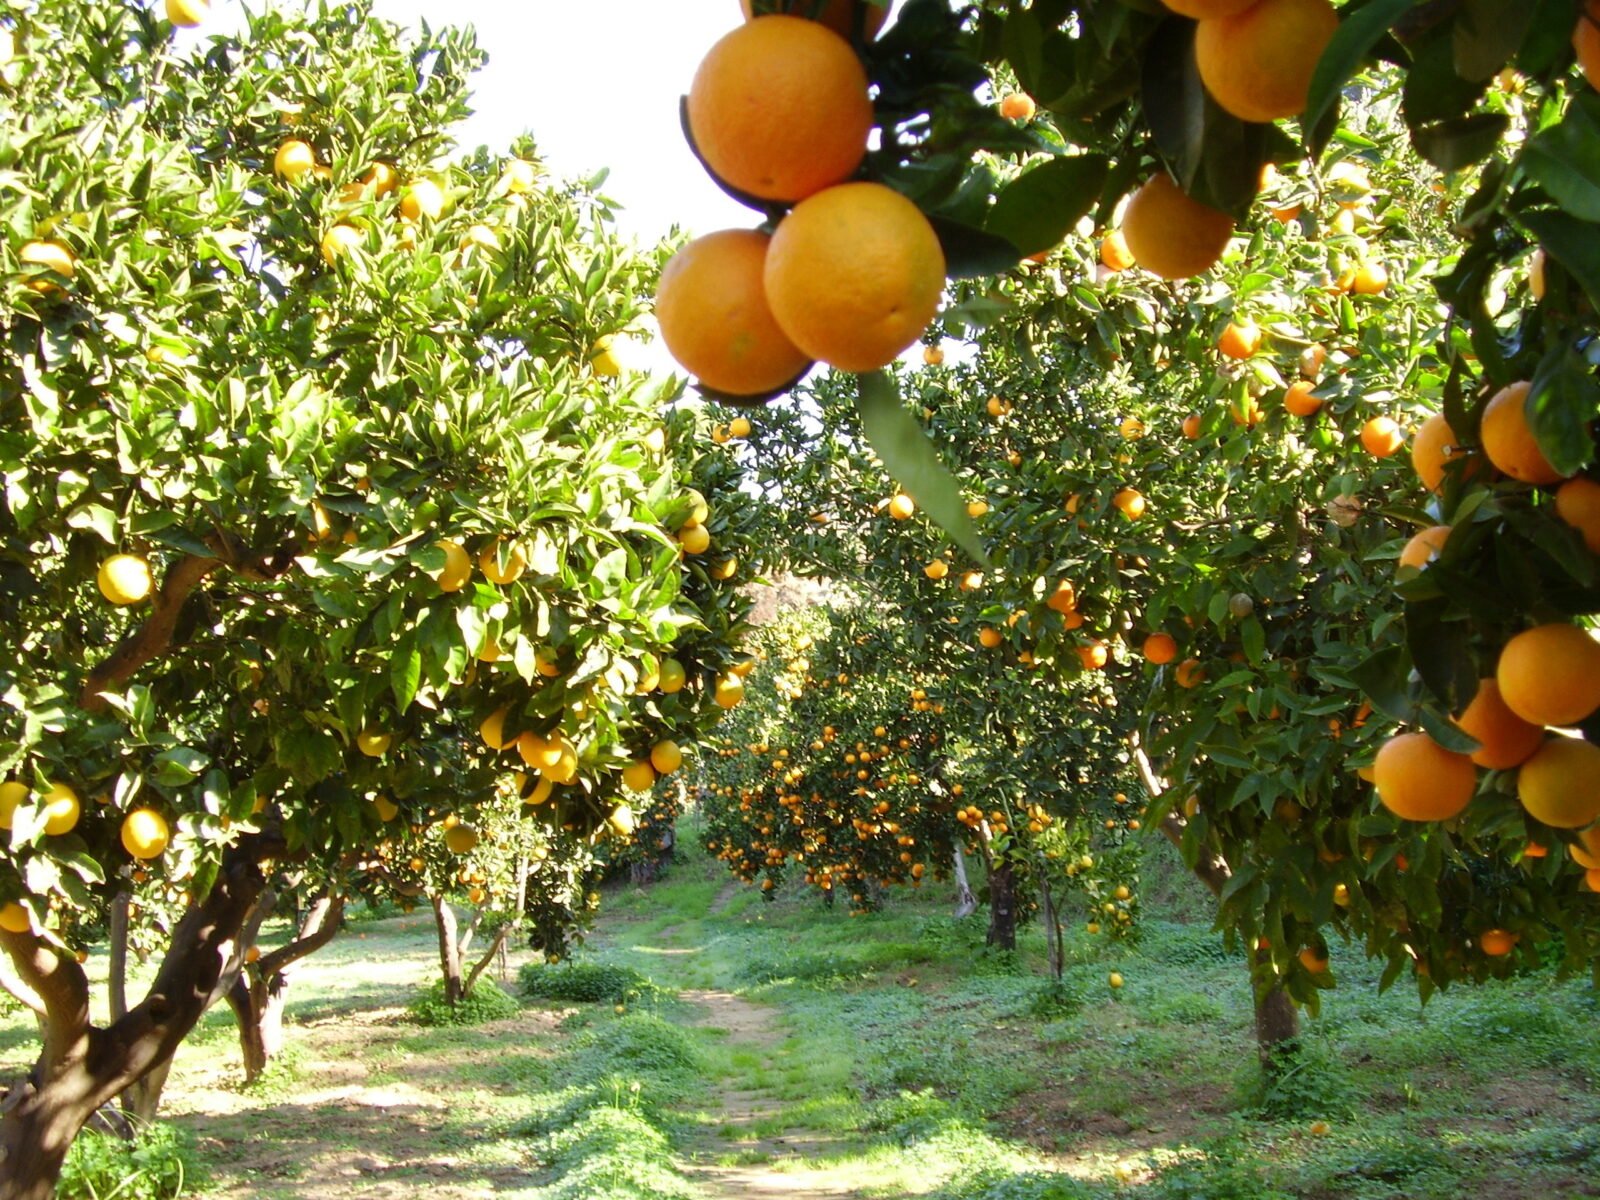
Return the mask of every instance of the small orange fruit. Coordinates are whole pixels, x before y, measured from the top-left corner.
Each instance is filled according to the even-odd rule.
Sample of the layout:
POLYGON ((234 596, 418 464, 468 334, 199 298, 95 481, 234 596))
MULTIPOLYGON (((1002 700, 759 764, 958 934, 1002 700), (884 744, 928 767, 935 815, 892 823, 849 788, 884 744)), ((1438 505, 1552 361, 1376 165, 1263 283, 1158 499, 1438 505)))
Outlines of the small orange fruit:
POLYGON ((1179 686, 1189 690, 1197 686, 1205 680, 1205 672, 1199 660, 1194 658, 1189 658, 1180 663, 1174 672, 1174 679, 1179 686))
POLYGON ((1434 492, 1439 491, 1443 482, 1446 466, 1449 462, 1469 457, 1469 452, 1460 447, 1458 439, 1443 414, 1435 414, 1424 421, 1413 436, 1411 453, 1413 467, 1424 486, 1434 492))
POLYGON ((1220 352, 1226 356, 1241 360, 1250 358, 1259 350, 1263 334, 1258 326, 1248 320, 1241 324, 1230 321, 1220 336, 1217 344, 1220 352))
POLYGON ((1490 769, 1508 769, 1522 763, 1540 747, 1544 740, 1544 728, 1523 720, 1505 705, 1497 681, 1491 677, 1478 680, 1478 689, 1469 705, 1455 721, 1458 726, 1482 745, 1469 756, 1477 765, 1490 769))
POLYGON ((1514 635, 1502 649, 1495 674, 1505 706, 1521 718, 1535 725, 1566 727, 1584 720, 1600 706, 1600 644, 1577 626, 1559 623, 1537 626, 1514 635))
POLYGON ((1445 749, 1424 732, 1410 732, 1393 736, 1380 748, 1374 763, 1375 782, 1380 801, 1392 812, 1403 819, 1417 821, 1443 821, 1458 815, 1469 803, 1476 789, 1477 778, 1474 764, 1467 755, 1445 749))
POLYGON ((1165 279, 1192 278, 1213 266, 1226 249, 1235 227, 1232 218, 1189 197, 1168 174, 1161 170, 1134 193, 1123 213, 1121 231, 1127 246, 1139 266, 1165 279))
POLYGON ((1076 651, 1085 670, 1091 670, 1103 668, 1108 661, 1109 653, 1107 644, 1096 638, 1085 645, 1077 647, 1076 651))
POLYGON ((1397 566, 1424 569, 1441 554, 1452 530, 1450 526, 1440 525, 1422 530, 1409 539, 1399 555, 1397 566))
POLYGON ((1201 432, 1200 428, 1201 422, 1198 414, 1190 414, 1182 422, 1182 432, 1185 438, 1192 440, 1198 439, 1201 432))
POLYGON ((810 360, 781 330, 767 302, 763 278, 771 239, 757 230, 727 230, 700 237, 681 248, 662 271, 656 299, 656 313, 664 341, 677 362, 709 388, 735 396, 760 395, 786 384, 805 370, 810 360))
POLYGON ((1135 260, 1129 249, 1123 233, 1119 230, 1112 230, 1100 241, 1099 254, 1101 263, 1111 272, 1119 272, 1135 265, 1135 260))
POLYGON ((1137 520, 1144 515, 1146 504, 1145 498, 1136 490, 1132 488, 1124 488, 1113 496, 1112 503, 1128 520, 1137 520))
POLYGON ((1555 496, 1555 509, 1561 520, 1580 531, 1588 548, 1593 552, 1600 553, 1600 484, 1583 476, 1565 481, 1558 489, 1555 496))
POLYGON ((887 510, 892 518, 899 520, 907 519, 915 512, 915 504, 910 496, 902 492, 898 492, 888 501, 887 510))
POLYGON ((1589 0, 1584 12, 1580 14, 1573 36, 1572 43, 1580 69, 1592 88, 1600 91, 1600 0, 1589 0))
POLYGON ((1404 436, 1398 425, 1393 419, 1386 416, 1377 416, 1369 419, 1363 426, 1360 435, 1363 446, 1375 457, 1386 458, 1398 452, 1404 444, 1404 436))
POLYGON ((1489 929, 1481 933, 1478 940, 1480 948, 1486 955, 1499 957, 1510 954, 1519 940, 1519 935, 1502 929, 1489 929))
POLYGON ((866 72, 853 48, 843 37, 822 25, 795 16, 772 16, 740 25, 715 44, 697 69, 687 99, 687 120, 698 150, 715 175, 735 188, 766 200, 795 202, 845 180, 855 172, 865 154, 874 116, 866 72))
POLYGON ((1380 263, 1364 263, 1355 272, 1351 287, 1352 291, 1360 295, 1379 295, 1386 289, 1388 281, 1387 269, 1380 263))
POLYGON ((1584 828, 1600 818, 1600 748, 1580 738, 1557 736, 1548 740, 1519 767, 1517 778, 1517 792, 1524 809, 1537 820, 1554 828, 1575 829, 1584 828))
POLYGON ((1285 410, 1294 416, 1307 417, 1315 415, 1322 407, 1323 401, 1311 394, 1317 385, 1312 381, 1301 379, 1292 383, 1286 391, 1283 402, 1285 410))
POLYGON ((1033 99, 1025 93, 1010 93, 1001 100, 999 108, 1002 117, 1012 120, 1030 121, 1036 113, 1036 105, 1033 99))
POLYGON ((1548 461, 1539 447, 1526 418, 1525 403, 1532 383, 1521 380, 1498 391, 1483 411, 1480 424, 1480 435, 1485 453, 1494 466, 1514 479, 1533 484, 1553 484, 1564 478, 1548 461))
POLYGON ((1176 657, 1178 646, 1174 638, 1163 632, 1157 632, 1148 636, 1143 643, 1142 652, 1147 661, 1157 665, 1169 663, 1176 657))

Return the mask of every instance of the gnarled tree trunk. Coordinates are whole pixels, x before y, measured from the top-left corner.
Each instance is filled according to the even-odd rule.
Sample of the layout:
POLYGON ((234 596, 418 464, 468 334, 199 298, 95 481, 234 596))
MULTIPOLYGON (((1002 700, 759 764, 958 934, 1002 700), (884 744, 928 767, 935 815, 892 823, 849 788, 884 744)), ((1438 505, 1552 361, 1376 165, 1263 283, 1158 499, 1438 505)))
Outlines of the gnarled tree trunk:
POLYGON ((1011 861, 1003 860, 991 865, 988 882, 990 914, 990 923, 986 939, 988 944, 1006 950, 1016 950, 1017 906, 1015 869, 1011 861))
POLYGON ((43 1036, 40 1054, 31 1072, 11 1088, 0 1105, 0 1200, 50 1200, 71 1142, 95 1111, 168 1062, 179 1044, 224 989, 229 970, 236 970, 241 952, 239 934, 266 884, 257 861, 270 853, 254 838, 228 852, 210 893, 179 920, 158 973, 145 999, 103 1028, 91 1023, 88 981, 76 959, 30 933, 0 932, 0 942, 23 985, 37 998, 43 1036))

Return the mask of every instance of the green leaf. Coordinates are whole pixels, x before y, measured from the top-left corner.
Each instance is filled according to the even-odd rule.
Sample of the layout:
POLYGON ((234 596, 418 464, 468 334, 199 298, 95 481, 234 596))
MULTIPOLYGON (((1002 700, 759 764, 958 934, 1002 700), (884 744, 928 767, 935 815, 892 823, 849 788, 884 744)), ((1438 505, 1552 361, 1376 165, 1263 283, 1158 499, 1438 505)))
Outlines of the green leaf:
POLYGON ((421 681, 421 652, 414 631, 404 636, 390 656, 390 685, 396 700, 397 709, 403 712, 410 706, 415 697, 421 681))
POLYGON ((1001 273, 1015 267, 1020 256, 1017 248, 1009 239, 931 214, 928 218, 939 238, 946 262, 946 276, 952 279, 978 278, 1001 273))
POLYGON ((1544 186, 1556 203, 1572 215, 1588 221, 1600 221, 1600 97, 1591 93, 1575 98, 1562 121, 1539 132, 1528 143, 1523 152, 1522 161, 1529 174, 1544 186))
POLYGON ((1498 113, 1480 112, 1467 116, 1439 122, 1412 130, 1412 142, 1418 153, 1442 171, 1449 172, 1462 169, 1488 158, 1500 144, 1509 126, 1509 118, 1498 113))
POLYGON ((1398 20, 1415 7, 1417 0, 1377 0, 1340 21, 1338 29, 1319 60, 1310 83, 1306 108, 1302 116, 1302 128, 1313 129, 1337 100, 1345 85, 1355 74, 1372 50, 1398 20))
POLYGON ((175 747, 159 753, 154 757, 152 779, 159 785, 171 788, 183 786, 193 781, 210 763, 210 757, 186 747, 175 747))
POLYGON ((1519 219, 1550 257, 1554 258, 1579 284, 1596 307, 1600 309, 1600 226, 1579 219, 1569 214, 1553 210, 1540 210, 1521 214, 1519 219))
POLYGON ((987 568, 991 565, 963 501, 957 481, 943 462, 921 426, 901 404, 897 386, 889 376, 880 371, 859 376, 859 411, 866 438, 891 475, 932 521, 941 527, 975 562, 987 568))
POLYGON ((1525 403, 1525 414, 1542 452, 1552 467, 1564 476, 1573 475, 1593 459, 1595 448, 1588 426, 1600 413, 1600 383, 1596 382, 1583 358, 1569 347, 1560 347, 1545 356, 1534 375, 1525 403))
POLYGON ((1535 5, 1524 0, 1465 0, 1453 23, 1452 40, 1454 66, 1460 77, 1470 80, 1489 80, 1504 66, 1521 45, 1534 15, 1535 5))
POLYGON ((1000 192, 986 222, 987 232, 1007 239, 1022 256, 1057 246, 1098 199, 1111 165, 1104 155, 1090 154, 1052 159, 1020 175, 1000 192))
POLYGON ((1410 721, 1415 709, 1407 693, 1407 679, 1410 669, 1410 662, 1404 646, 1395 645, 1377 651, 1349 671, 1349 675, 1377 710, 1397 721, 1410 721))

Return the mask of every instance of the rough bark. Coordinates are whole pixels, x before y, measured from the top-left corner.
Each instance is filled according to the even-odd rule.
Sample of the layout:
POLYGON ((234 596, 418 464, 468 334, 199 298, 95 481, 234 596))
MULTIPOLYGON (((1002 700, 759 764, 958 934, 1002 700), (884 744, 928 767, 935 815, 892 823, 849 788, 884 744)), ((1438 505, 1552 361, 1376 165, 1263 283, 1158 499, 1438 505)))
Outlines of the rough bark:
POLYGON ((956 895, 953 919, 960 920, 970 916, 978 909, 978 901, 970 885, 967 872, 964 853, 959 845, 954 845, 953 850, 953 867, 956 886, 956 895))
POLYGON ((1017 906, 1015 868, 1009 861, 999 861, 991 866, 988 883, 990 908, 990 923, 986 939, 988 944, 1006 950, 1016 950, 1017 906))
POLYGON ((1041 915, 1047 942, 1047 961, 1050 974, 1057 981, 1061 980, 1064 967, 1064 951, 1063 932, 1054 906, 1047 867, 1041 856, 1038 873, 1041 915))
POLYGON ((453 908, 443 896, 433 896, 431 901, 435 917, 439 952, 444 982, 444 998, 447 1004, 455 1006, 464 995, 463 988, 461 950, 457 937, 457 918, 453 908))
POLYGON ((166 1063, 208 1007, 221 996, 229 969, 238 965, 238 935, 266 883, 257 863, 268 852, 257 838, 228 852, 211 892, 178 921, 159 971, 144 1000, 102 1028, 91 1023, 88 980, 76 959, 29 933, 0 932, 0 942, 22 983, 38 997, 44 1009, 41 1052, 29 1075, 10 1089, 0 1107, 0 1200, 50 1200, 70 1143, 96 1110, 166 1063))
POLYGON ((315 899, 302 916, 295 940, 245 967, 234 980, 226 996, 236 1020, 247 1084, 256 1082, 283 1046, 283 1018, 292 966, 326 945, 339 932, 346 898, 331 886, 315 899))
POLYGON ((1279 1062, 1284 1052, 1297 1045, 1299 1036, 1299 1012, 1281 983, 1264 989, 1258 986, 1255 993, 1255 1025, 1258 1049, 1265 1067, 1271 1069, 1279 1062))

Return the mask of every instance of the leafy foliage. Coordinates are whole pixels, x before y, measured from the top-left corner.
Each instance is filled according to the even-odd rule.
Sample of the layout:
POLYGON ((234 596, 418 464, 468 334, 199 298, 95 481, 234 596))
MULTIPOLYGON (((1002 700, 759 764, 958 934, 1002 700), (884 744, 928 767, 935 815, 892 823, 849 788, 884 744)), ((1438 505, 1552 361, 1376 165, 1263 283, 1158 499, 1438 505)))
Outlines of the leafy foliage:
POLYGON ((443 980, 434 983, 408 1004, 408 1014, 418 1024, 431 1027, 470 1026, 513 1017, 521 1013, 521 1005, 490 979, 480 979, 471 991, 451 1005, 446 1000, 443 980))
POLYGON ((63 1200, 172 1200, 189 1194, 204 1180, 197 1168, 190 1144, 175 1125, 157 1124, 139 1130, 132 1139, 96 1130, 86 1131, 73 1143, 55 1194, 63 1200))

